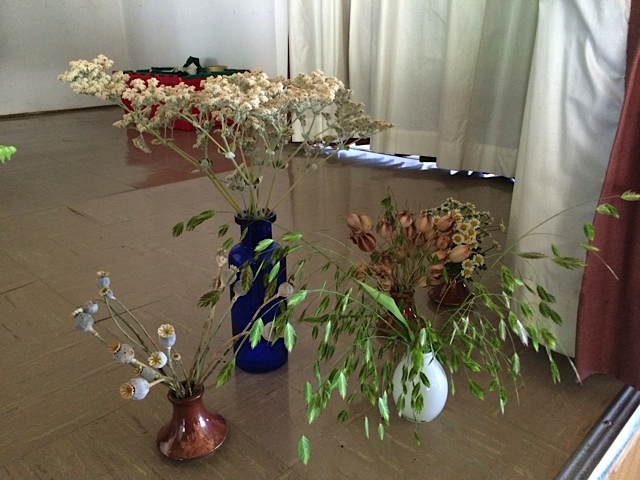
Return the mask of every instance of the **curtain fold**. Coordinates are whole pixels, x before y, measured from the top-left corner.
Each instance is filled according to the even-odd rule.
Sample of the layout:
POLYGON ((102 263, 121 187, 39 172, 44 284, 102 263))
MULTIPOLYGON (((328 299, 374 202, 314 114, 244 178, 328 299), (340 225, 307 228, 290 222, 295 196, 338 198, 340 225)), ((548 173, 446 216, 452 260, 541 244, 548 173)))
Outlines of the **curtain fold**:
POLYGON ((345 30, 345 21, 320 21, 326 13, 318 9, 315 0, 301 7, 301 0, 290 0, 290 54, 293 74, 320 68, 331 74, 337 59, 309 54, 310 49, 331 46, 339 59, 348 50, 348 74, 344 75, 357 100, 364 102, 370 115, 395 123, 395 127, 372 138, 372 150, 387 153, 410 154, 437 157, 438 166, 446 169, 479 171, 513 177, 536 26, 537 2, 528 0, 372 0, 365 2, 331 1, 327 2, 350 19, 345 30))
POLYGON ((578 311, 576 361, 579 376, 583 379, 594 373, 607 373, 640 390, 640 204, 621 201, 611 201, 610 197, 628 190, 640 191, 640 0, 632 0, 628 34, 625 99, 599 202, 611 203, 620 211, 620 218, 596 216, 594 223, 596 231, 595 242, 600 248, 600 252, 587 254, 588 264, 584 274, 578 311), (619 276, 619 281, 614 280, 603 261, 619 276))
MULTIPOLYGON (((591 221, 602 185, 618 122, 624 91, 625 52, 628 16, 628 1, 573 0, 569 1, 541 0, 539 4, 539 21, 518 159, 509 223, 508 244, 516 243, 516 252, 536 251, 551 255, 550 244, 555 244, 561 255, 585 258, 585 252, 579 245, 584 239, 583 224, 591 221), (526 234, 541 223, 532 236, 526 234)), ((516 257, 513 267, 542 285, 558 298, 553 308, 562 316, 563 324, 558 326, 549 320, 542 323, 557 337, 557 350, 569 356, 575 356, 577 305, 583 271, 562 269, 549 260, 528 260, 516 257)), ((525 291, 520 293, 519 299, 537 305, 536 296, 525 291)))

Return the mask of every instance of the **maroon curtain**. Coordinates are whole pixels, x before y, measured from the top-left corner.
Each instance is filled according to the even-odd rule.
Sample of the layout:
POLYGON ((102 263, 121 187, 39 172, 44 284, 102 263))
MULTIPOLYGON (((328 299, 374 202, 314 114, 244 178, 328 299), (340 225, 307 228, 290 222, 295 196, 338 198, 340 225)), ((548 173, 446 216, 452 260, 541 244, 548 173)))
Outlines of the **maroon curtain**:
POLYGON ((640 0, 632 0, 629 25, 624 103, 601 195, 600 201, 613 204, 620 213, 620 219, 596 215, 594 222, 596 233, 594 242, 601 250, 597 253, 602 259, 590 252, 587 256, 587 266, 584 274, 578 310, 576 347, 576 364, 580 378, 585 378, 594 373, 606 373, 640 390, 640 203, 611 200, 610 196, 619 195, 627 190, 640 191, 640 0), (615 279, 603 262, 610 266, 619 278, 615 279))

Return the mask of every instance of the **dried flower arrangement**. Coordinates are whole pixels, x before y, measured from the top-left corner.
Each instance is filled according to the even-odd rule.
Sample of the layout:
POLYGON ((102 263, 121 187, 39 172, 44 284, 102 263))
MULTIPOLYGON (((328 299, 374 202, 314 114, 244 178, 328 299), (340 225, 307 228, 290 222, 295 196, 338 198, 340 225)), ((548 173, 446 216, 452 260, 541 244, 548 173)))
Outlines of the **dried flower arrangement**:
POLYGON ((219 317, 216 313, 216 307, 222 293, 230 287, 233 292, 231 305, 248 291, 254 279, 249 267, 241 271, 228 265, 226 252, 220 250, 216 256, 217 272, 213 284, 213 289, 201 297, 199 306, 209 307, 209 312, 200 332, 200 339, 190 367, 176 348, 177 332, 171 324, 160 325, 156 335, 151 335, 135 315, 114 295, 108 273, 103 271, 98 272, 97 284, 101 301, 105 306, 113 323, 122 337, 118 340, 109 342, 95 329, 94 316, 98 311, 98 301, 91 300, 84 303, 82 307, 73 312, 75 327, 81 331, 91 333, 107 347, 113 358, 118 364, 127 364, 135 368, 136 375, 120 387, 120 394, 125 399, 142 400, 153 386, 162 385, 171 390, 176 398, 190 397, 219 368, 217 380, 218 387, 226 382, 234 371, 235 363, 232 352, 234 343, 247 341, 254 346, 264 334, 276 339, 282 336, 289 351, 293 349, 296 339, 295 330, 289 321, 291 314, 290 308, 303 299, 305 295, 294 292, 293 286, 288 283, 281 284, 270 298, 266 299, 262 308, 275 300, 274 308, 279 308, 281 312, 267 329, 257 312, 248 324, 244 331, 227 339, 219 348, 212 350, 212 343, 228 316, 231 306, 219 317), (146 362, 136 357, 136 349, 146 355, 146 362))
MULTIPOLYGON (((360 393, 379 416, 377 430, 381 440, 390 421, 389 397, 392 392, 394 369, 402 364, 401 378, 413 387, 394 395, 399 414, 406 404, 419 413, 423 407, 422 386, 429 386, 429 380, 421 372, 424 354, 428 352, 445 368, 449 377, 449 390, 452 395, 456 392, 456 371, 465 370, 467 386, 474 396, 482 400, 491 392, 495 394, 503 413, 508 399, 507 388, 511 383, 516 393, 522 378, 517 344, 531 345, 536 352, 542 349, 546 352, 553 381, 560 382, 560 373, 551 351, 556 348, 557 339, 541 320, 549 320, 560 325, 562 320, 553 307, 556 298, 526 272, 514 272, 504 264, 505 256, 514 252, 514 244, 502 250, 488 262, 484 258, 469 274, 476 274, 472 293, 459 308, 406 315, 405 305, 398 303, 396 292, 412 292, 418 286, 427 286, 444 278, 449 267, 454 275, 463 275, 464 261, 484 252, 481 240, 489 238, 490 218, 489 212, 477 212, 473 206, 449 199, 439 208, 421 211, 416 217, 408 209, 398 210, 390 196, 382 200, 383 214, 375 229, 383 240, 379 242, 374 233, 374 225, 369 216, 353 214, 347 216, 351 241, 370 256, 369 264, 359 261, 344 268, 344 257, 337 258, 326 252, 320 254, 326 261, 322 270, 335 269, 334 284, 319 289, 318 300, 304 310, 300 319, 313 326, 313 336, 320 339, 314 366, 315 385, 307 381, 304 390, 310 424, 324 412, 335 390, 348 405, 336 416, 340 423, 349 418, 348 407, 360 393), (472 224, 473 217, 478 219, 475 236, 453 238, 467 227, 456 229, 455 225, 472 224), (529 291, 535 298, 519 299, 517 291, 529 291), (351 389, 349 379, 357 376, 356 387, 351 389), (486 384, 480 379, 479 372, 484 372, 486 384), (444 236, 450 237, 445 244, 439 239, 444 236)), ((578 258, 562 256, 552 244, 550 255, 539 252, 514 253, 533 262, 548 258, 559 267, 569 269, 582 268, 586 264, 578 258)), ((587 241, 580 245, 586 250, 595 251, 593 226, 585 223, 584 230, 587 241)), ((299 455, 303 462, 308 461, 311 449, 308 439, 304 435, 298 444, 299 455)), ((618 216, 615 208, 607 203, 597 206, 597 214, 618 216)), ((629 191, 620 196, 624 201, 639 201, 640 194, 629 191)), ((369 437, 369 414, 365 414, 365 433, 369 437)), ((296 282, 305 285, 304 277, 296 282)))
POLYGON ((203 172, 236 214, 264 219, 295 186, 278 199, 272 198, 275 177, 289 166, 293 158, 301 154, 306 158, 307 168, 313 170, 341 150, 348 148, 348 141, 361 137, 366 138, 392 126, 388 122, 372 120, 364 112, 364 105, 351 100, 352 92, 338 79, 317 71, 290 79, 280 77, 270 78, 261 70, 230 75, 206 77, 201 83, 201 89, 181 83, 172 86, 160 85, 157 79, 130 79, 124 72, 106 73, 114 63, 102 54, 91 61, 81 60, 70 62, 70 69, 58 78, 69 84, 74 92, 93 96, 121 106, 125 111, 123 118, 115 123, 115 127, 136 129, 140 134, 134 141, 135 146, 149 153, 145 134, 151 137, 153 143, 167 147, 189 162, 193 169, 203 172), (195 156, 181 148, 164 134, 176 119, 186 121, 196 129, 195 147, 203 153, 195 156), (222 154, 227 168, 213 170, 209 153, 212 149, 222 154), (286 148, 292 137, 295 125, 299 125, 299 133, 303 140, 296 148, 286 148), (223 178, 214 172, 230 170, 231 174, 223 178), (265 174, 272 172, 271 179, 265 174))

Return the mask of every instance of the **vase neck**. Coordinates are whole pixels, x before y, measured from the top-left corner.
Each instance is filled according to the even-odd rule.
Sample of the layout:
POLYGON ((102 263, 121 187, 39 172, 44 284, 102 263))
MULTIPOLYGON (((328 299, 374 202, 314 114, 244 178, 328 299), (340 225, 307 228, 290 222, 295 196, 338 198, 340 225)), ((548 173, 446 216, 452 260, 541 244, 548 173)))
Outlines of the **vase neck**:
POLYGON ((235 221, 240 227, 242 236, 241 241, 242 245, 253 249, 260 241, 272 238, 272 224, 276 221, 276 216, 273 212, 267 217, 251 217, 236 215, 235 217, 235 221))

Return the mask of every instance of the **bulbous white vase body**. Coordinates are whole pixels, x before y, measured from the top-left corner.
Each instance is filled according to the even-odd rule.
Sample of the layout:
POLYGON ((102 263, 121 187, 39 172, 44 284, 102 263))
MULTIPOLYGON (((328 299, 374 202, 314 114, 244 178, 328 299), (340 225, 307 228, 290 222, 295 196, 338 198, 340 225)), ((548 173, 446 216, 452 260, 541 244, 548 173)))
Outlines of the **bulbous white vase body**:
MULTIPOLYGON (((408 379, 406 382, 406 392, 404 398, 404 404, 401 413, 404 418, 410 421, 417 423, 429 422, 438 416, 444 408, 447 399, 448 391, 448 382, 446 374, 442 366, 430 351, 422 355, 424 360, 422 371, 429 381, 428 387, 421 383, 419 375, 416 375, 414 379, 408 379), (421 411, 415 412, 411 405, 411 394, 415 384, 419 384, 421 393, 423 398, 423 407, 421 411)), ((410 369, 413 366, 411 356, 407 355, 400 362, 396 368, 392 379, 393 387, 393 396, 397 406, 399 398, 403 391, 402 378, 402 372, 405 365, 410 369)))

